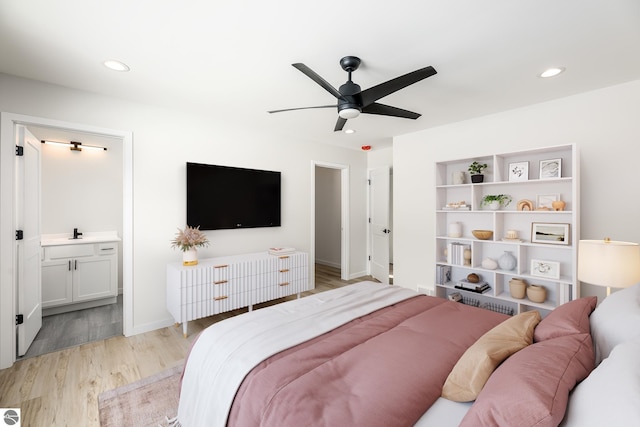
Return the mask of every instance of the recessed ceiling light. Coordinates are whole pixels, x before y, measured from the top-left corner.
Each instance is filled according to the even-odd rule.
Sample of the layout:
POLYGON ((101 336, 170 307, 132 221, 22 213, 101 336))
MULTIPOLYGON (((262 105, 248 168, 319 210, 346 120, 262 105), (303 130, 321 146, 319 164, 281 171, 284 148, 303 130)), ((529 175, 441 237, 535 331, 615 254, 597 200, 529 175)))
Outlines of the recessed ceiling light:
POLYGON ((343 131, 345 132, 343 133, 350 134, 354 134, 356 131, 353 129, 347 129, 343 131))
POLYGON ((126 72, 130 70, 130 67, 124 63, 116 60, 108 60, 103 62, 103 65, 112 70, 117 71, 126 72))
POLYGON ((548 78, 556 76, 565 71, 565 67, 552 67, 554 68, 549 68, 538 75, 543 78, 548 78))

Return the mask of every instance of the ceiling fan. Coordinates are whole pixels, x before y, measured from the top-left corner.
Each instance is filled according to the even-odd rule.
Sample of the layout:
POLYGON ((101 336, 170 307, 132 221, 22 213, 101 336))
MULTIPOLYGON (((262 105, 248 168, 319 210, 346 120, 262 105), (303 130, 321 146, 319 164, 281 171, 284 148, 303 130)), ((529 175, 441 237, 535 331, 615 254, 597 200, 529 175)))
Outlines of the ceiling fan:
POLYGON ((361 113, 382 115, 412 119, 417 119, 421 114, 376 102, 377 100, 424 79, 438 73, 432 66, 425 67, 377 85, 363 91, 360 86, 352 81, 352 72, 356 71, 361 63, 360 58, 353 56, 345 56, 340 61, 341 68, 348 73, 348 81, 337 90, 319 75, 302 63, 291 64, 331 94, 337 99, 337 105, 328 105, 285 109, 269 111, 269 113, 274 113, 304 109, 337 108, 339 116, 333 131, 341 131, 348 119, 356 118, 361 113))

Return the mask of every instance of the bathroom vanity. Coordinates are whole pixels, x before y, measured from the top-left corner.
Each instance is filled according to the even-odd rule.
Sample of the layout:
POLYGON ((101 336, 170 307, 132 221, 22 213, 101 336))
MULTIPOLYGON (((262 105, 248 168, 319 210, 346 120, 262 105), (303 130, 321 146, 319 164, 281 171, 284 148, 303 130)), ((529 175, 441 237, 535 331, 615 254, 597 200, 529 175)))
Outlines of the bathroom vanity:
POLYGON ((80 238, 75 238, 70 234, 50 234, 41 236, 42 256, 42 298, 43 316, 109 304, 116 302, 118 291, 118 243, 121 239, 117 237, 117 232, 101 232, 97 233, 84 233, 80 238))

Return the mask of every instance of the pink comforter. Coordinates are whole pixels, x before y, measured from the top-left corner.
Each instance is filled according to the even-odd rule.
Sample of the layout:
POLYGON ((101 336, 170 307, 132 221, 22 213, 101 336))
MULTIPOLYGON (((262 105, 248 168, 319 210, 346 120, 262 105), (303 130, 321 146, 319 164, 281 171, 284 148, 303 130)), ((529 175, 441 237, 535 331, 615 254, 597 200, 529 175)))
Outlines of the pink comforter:
POLYGON ((429 296, 418 296, 357 319, 335 330, 275 355, 261 363, 248 375, 238 391, 228 419, 228 426, 271 426, 276 427, 297 426, 412 426, 440 395, 447 376, 464 351, 487 331, 508 317, 504 315, 429 296))

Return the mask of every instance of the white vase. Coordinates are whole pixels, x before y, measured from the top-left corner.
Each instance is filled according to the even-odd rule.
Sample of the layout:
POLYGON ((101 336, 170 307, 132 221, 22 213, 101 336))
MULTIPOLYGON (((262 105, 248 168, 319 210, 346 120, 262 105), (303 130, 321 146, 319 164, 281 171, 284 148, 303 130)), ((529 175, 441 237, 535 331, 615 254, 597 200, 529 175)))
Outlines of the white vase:
POLYGON ((509 271, 515 269, 517 262, 517 260, 515 256, 509 251, 505 251, 503 255, 498 259, 498 263, 501 269, 503 270, 507 270, 509 271))
POLYGON ((452 237, 457 238, 462 236, 462 227, 461 223, 457 222, 453 222, 449 224, 448 229, 448 237, 452 237))
POLYGON ((197 250, 196 248, 192 248, 185 251, 183 251, 183 265, 186 266, 191 266, 199 264, 198 263, 197 254, 197 250))

